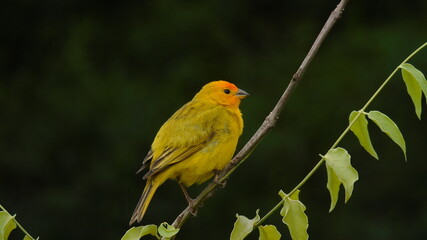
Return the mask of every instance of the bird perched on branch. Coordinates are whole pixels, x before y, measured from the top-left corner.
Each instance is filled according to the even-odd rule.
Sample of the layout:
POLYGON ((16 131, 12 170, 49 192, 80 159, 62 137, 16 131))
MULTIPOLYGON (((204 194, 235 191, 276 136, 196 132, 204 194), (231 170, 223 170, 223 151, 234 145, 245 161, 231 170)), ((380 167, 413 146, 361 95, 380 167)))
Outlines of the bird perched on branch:
POLYGON ((130 220, 130 224, 141 221, 153 196, 158 187, 168 179, 176 180, 181 187, 187 200, 191 205, 192 201, 185 188, 196 183, 200 184, 206 181, 227 165, 235 152, 236 146, 243 129, 243 121, 239 106, 241 100, 250 94, 238 88, 233 84, 225 81, 215 81, 207 84, 195 95, 193 99, 178 110, 165 122, 158 132, 144 161, 138 173, 149 166, 148 172, 142 177, 147 181, 141 197, 130 220))

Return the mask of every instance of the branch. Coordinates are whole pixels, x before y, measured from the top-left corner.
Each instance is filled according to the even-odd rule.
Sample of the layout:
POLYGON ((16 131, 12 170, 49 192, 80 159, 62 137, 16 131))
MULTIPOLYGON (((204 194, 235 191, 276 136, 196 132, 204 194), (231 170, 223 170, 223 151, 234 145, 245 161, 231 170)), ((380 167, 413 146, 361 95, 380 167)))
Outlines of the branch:
POLYGON ((292 78, 286 89, 274 108, 266 118, 263 123, 257 131, 240 151, 219 174, 216 179, 216 181, 212 181, 196 198, 193 205, 188 207, 177 217, 173 223, 174 228, 180 228, 193 213, 209 198, 213 195, 214 191, 225 182, 225 181, 248 157, 267 133, 275 126, 283 109, 289 98, 296 88, 314 57, 319 49, 324 40, 343 12, 348 0, 341 0, 337 7, 333 10, 316 39, 311 48, 298 69, 292 78))

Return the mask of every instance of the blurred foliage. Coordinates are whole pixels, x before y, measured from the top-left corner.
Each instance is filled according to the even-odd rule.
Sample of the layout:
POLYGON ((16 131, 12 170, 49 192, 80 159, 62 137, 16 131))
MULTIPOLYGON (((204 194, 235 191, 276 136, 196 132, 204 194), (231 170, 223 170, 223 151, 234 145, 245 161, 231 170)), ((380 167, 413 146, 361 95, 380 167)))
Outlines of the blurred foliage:
MULTIPOLYGON (((177 109, 187 101, 207 82, 220 79, 230 80, 252 95, 241 104, 245 120, 245 130, 240 142, 240 147, 252 135, 272 108, 299 65, 330 12, 339 1, 169 1, 49 1, 5 0, 0 9, 0 149, 0 201, 11 213, 15 213, 29 232, 44 239, 119 239, 128 229, 127 223, 144 185, 140 175, 135 175, 159 127, 177 109)), ((345 126, 350 112, 361 107, 393 69, 411 52, 427 39, 426 1, 350 1, 342 18, 327 39, 283 113, 278 125, 263 141, 248 160, 230 179, 226 188, 218 192, 180 232, 181 239, 226 239, 231 232, 236 213, 250 215, 259 207, 261 216, 279 200, 278 189, 290 190, 315 165, 319 154, 327 150, 345 126)), ((396 78, 370 107, 386 112, 399 126, 407 142, 408 163, 403 162, 399 148, 379 132, 371 136, 381 161, 376 161, 359 146, 356 138, 348 136, 342 145, 349 151, 360 177, 351 200, 328 214, 329 196, 326 187, 326 172, 316 174, 303 188, 300 197, 306 206, 310 225, 308 232, 315 239, 415 239, 427 236, 426 169, 427 116, 424 111, 422 121, 418 121, 402 80, 396 78)), ((171 222, 186 205, 177 183, 169 182, 158 191, 144 219, 144 224, 171 222)), ((422 71, 427 72, 427 54, 424 50, 410 62, 422 71)), ((21 238, 18 231, 13 231, 10 239, 21 238)), ((195 187, 190 190, 195 196, 200 187, 195 187)))

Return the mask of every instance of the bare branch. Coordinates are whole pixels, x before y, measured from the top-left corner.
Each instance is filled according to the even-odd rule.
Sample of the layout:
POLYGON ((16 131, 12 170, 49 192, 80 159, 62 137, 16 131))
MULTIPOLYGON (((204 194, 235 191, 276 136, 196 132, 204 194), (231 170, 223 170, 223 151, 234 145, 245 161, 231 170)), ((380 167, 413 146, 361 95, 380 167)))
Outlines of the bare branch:
POLYGON ((174 221, 173 226, 179 229, 192 214, 191 213, 198 209, 203 204, 205 200, 212 196, 214 192, 230 175, 249 156, 256 146, 263 138, 275 125, 283 109, 289 98, 296 88, 324 40, 343 12, 348 0, 342 0, 332 12, 323 27, 305 58, 291 80, 275 107, 265 119, 263 123, 257 131, 239 152, 221 172, 218 176, 217 181, 212 181, 198 196, 195 200, 193 206, 188 206, 174 221))

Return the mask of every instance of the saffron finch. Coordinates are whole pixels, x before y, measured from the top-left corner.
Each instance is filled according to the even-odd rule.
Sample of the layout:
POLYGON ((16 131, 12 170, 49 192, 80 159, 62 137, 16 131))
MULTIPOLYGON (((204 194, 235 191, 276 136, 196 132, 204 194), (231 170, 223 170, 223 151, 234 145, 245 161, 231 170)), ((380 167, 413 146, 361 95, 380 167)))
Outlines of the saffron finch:
POLYGON ((193 99, 178 110, 165 122, 158 132, 147 155, 143 161, 142 166, 138 172, 149 166, 149 170, 142 178, 147 180, 141 197, 130 220, 130 224, 141 221, 153 196, 158 187, 168 179, 177 180, 185 195, 187 201, 191 202, 185 187, 205 182, 219 171, 223 169, 231 159, 235 151, 237 143, 243 129, 243 121, 239 106, 241 100, 250 94, 238 88, 233 84, 225 81, 214 81, 207 84, 195 95, 193 99))

